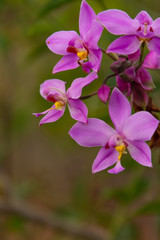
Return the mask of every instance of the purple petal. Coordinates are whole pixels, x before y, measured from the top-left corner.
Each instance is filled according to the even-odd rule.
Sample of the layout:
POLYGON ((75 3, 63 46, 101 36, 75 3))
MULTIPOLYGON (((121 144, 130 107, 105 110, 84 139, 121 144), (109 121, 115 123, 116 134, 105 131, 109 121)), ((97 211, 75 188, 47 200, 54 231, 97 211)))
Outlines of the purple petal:
POLYGON ((154 32, 155 36, 160 37, 160 18, 158 18, 153 22, 152 27, 152 28, 154 32))
POLYGON ((126 82, 121 78, 118 76, 116 78, 118 88, 119 88, 121 92, 122 92, 127 96, 129 96, 131 93, 131 84, 126 82))
POLYGON ((87 73, 91 73, 90 72, 93 67, 91 63, 92 62, 84 62, 82 63, 81 64, 82 69, 85 73, 89 74, 87 73))
POLYGON ((143 63, 143 67, 151 69, 160 69, 160 55, 158 54, 156 53, 158 52, 152 51, 150 52, 149 52, 145 58, 143 63))
MULTIPOLYGON (((83 48, 83 40, 79 37, 80 38, 75 38, 71 39, 68 45, 67 52, 71 52, 69 51, 70 47, 79 48, 83 48)), ((71 49, 72 51, 71 50, 72 54, 74 50, 74 52, 76 52, 75 49, 71 49)))
POLYGON ((139 48, 136 52, 129 55, 128 54, 128 59, 133 62, 137 62, 139 59, 141 53, 139 48))
POLYGON ((44 115, 50 111, 50 109, 48 109, 40 113, 31 113, 35 116, 38 117, 42 115, 44 115))
POLYGON ((68 107, 72 118, 80 122, 86 123, 87 121, 88 110, 86 106, 81 100, 77 99, 70 99, 72 98, 68 99, 68 107))
POLYGON ((148 91, 153 89, 154 87, 153 81, 151 76, 149 72, 143 67, 139 68, 139 70, 137 72, 140 85, 141 83, 142 88, 143 88, 148 91))
POLYGON ((86 36, 84 42, 85 40, 85 43, 90 50, 90 48, 93 49, 99 49, 98 45, 97 44, 101 36, 103 29, 103 28, 99 22, 95 21, 93 21, 92 26, 88 32, 86 36))
POLYGON ((89 61, 91 62, 93 71, 94 71, 98 72, 100 68, 102 56, 102 52, 101 49, 90 49, 89 52, 89 61))
POLYGON ((139 141, 135 141, 131 143, 128 146, 128 150, 132 158, 138 162, 140 164, 144 166, 151 167, 152 167, 151 156, 151 151, 149 147, 145 142, 139 141))
POLYGON ((141 11, 135 18, 135 20, 138 20, 141 25, 144 25, 146 22, 149 26, 150 25, 154 22, 153 21, 149 14, 145 11, 141 11))
POLYGON ((121 161, 118 160, 115 166, 116 167, 112 167, 114 168, 108 170, 108 173, 115 174, 117 174, 125 169, 123 166, 122 168, 121 161))
POLYGON ((78 62, 79 58, 76 54, 68 54, 70 55, 66 55, 61 58, 61 59, 55 66, 52 73, 54 74, 58 72, 64 71, 77 68, 79 66, 78 62))
POLYGON ((78 78, 73 81, 70 88, 67 91, 67 95, 69 98, 76 99, 80 97, 82 92, 83 87, 87 86, 89 84, 94 80, 98 78, 98 75, 94 72, 91 73, 85 77, 83 78, 78 78))
POLYGON ((145 89, 142 88, 141 84, 136 83, 136 85, 135 83, 132 89, 133 91, 133 100, 136 105, 143 108, 147 106, 149 99, 149 97, 145 89))
POLYGON ((131 107, 129 102, 125 96, 116 88, 115 87, 111 95, 109 102, 109 113, 112 121, 115 127, 118 132, 122 132, 121 131, 123 127, 124 123, 126 120, 131 114, 131 107))
POLYGON ((93 163, 92 168, 92 173, 95 173, 103 170, 111 166, 115 163, 116 163, 117 159, 118 159, 118 155, 119 155, 117 151, 113 148, 106 149, 104 146, 103 148, 101 148, 96 157, 96 158, 93 163))
POLYGON ((123 36, 117 39, 110 44, 107 50, 107 52, 111 52, 119 54, 131 54, 137 51, 139 48, 141 44, 137 37, 133 35, 128 35, 130 36, 123 36))
POLYGON ((70 130, 69 133, 70 135, 79 145, 87 147, 104 146, 105 146, 108 141, 109 141, 110 137, 116 133, 114 129, 112 128, 107 124, 103 121, 95 118, 89 118, 87 124, 80 123, 76 123, 70 130))
POLYGON ((130 82, 134 81, 135 77, 136 77, 136 73, 135 68, 136 67, 132 66, 130 67, 129 67, 126 69, 124 71, 121 75, 121 76, 125 83, 126 82, 130 82))
POLYGON ((124 125, 123 132, 123 133, 126 138, 127 139, 131 141, 139 140, 142 141, 149 141, 157 128, 159 123, 159 121, 150 114, 150 113, 146 111, 142 111, 134 114, 127 119, 124 125))
POLYGON ((79 35, 74 31, 61 31, 53 33, 50 37, 47 38, 46 43, 49 49, 53 52, 60 55, 65 55, 69 53, 67 51, 68 45, 71 39, 76 39, 74 38, 80 39, 79 35))
POLYGON ((49 94, 53 94, 53 95, 58 92, 58 93, 62 95, 64 94, 65 96, 65 86, 66 82, 63 81, 58 79, 49 79, 51 80, 47 80, 43 82, 40 86, 40 92, 41 96, 47 100, 48 100, 47 97, 49 94))
POLYGON ((111 9, 102 12, 97 15, 99 16, 97 16, 100 22, 105 26, 107 30, 113 34, 118 35, 126 34, 128 35, 135 34, 139 26, 139 25, 138 21, 136 21, 130 18, 128 14, 120 10, 115 9, 111 9))
POLYGON ((83 40, 86 36, 91 27, 93 19, 94 20, 96 20, 96 15, 92 8, 89 6, 85 0, 83 0, 81 5, 79 19, 79 27, 80 35, 82 36, 83 40))
POLYGON ((107 103, 108 99, 109 99, 110 89, 109 87, 104 84, 98 89, 98 96, 101 101, 105 103, 107 103))
MULTIPOLYGON (((53 109, 49 111, 48 112, 41 120, 39 124, 40 126, 45 123, 55 122, 56 121, 61 117, 63 116, 65 110, 65 106, 62 110, 59 110, 53 109)), ((55 105, 51 106, 54 107, 54 106, 55 105)))
POLYGON ((159 54, 160 56, 160 38, 158 37, 153 37, 150 41, 149 40, 147 45, 149 50, 152 51, 156 51, 158 55, 159 54))

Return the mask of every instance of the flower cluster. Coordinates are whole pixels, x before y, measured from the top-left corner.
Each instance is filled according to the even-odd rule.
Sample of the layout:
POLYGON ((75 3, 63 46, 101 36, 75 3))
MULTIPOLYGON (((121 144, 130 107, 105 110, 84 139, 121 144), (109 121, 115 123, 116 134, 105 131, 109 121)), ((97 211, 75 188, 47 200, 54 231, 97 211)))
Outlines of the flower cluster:
POLYGON ((146 11, 142 11, 132 20, 128 14, 120 10, 113 9, 101 12, 97 15, 85 0, 82 1, 79 18, 79 35, 74 31, 61 31, 53 33, 46 41, 47 47, 54 53, 63 56, 53 69, 53 74, 71 69, 74 69, 80 66, 84 72, 89 75, 75 79, 67 90, 65 88, 65 82, 58 79, 50 79, 41 84, 40 91, 41 96, 52 103, 51 107, 45 111, 40 113, 33 113, 37 116, 44 115, 40 122, 40 125, 47 123, 56 121, 63 115, 67 104, 72 118, 78 121, 69 131, 70 136, 81 146, 89 147, 102 146, 93 163, 92 170, 93 173, 103 170, 112 166, 107 172, 116 174, 124 170, 121 163, 122 155, 128 151, 133 159, 142 165, 152 167, 151 156, 151 149, 145 141, 151 141, 153 147, 155 138, 157 146, 157 130, 159 123, 158 117, 155 113, 158 109, 153 105, 149 94, 155 87, 151 76, 147 69, 160 69, 160 18, 153 21, 146 11), (109 114, 115 128, 114 129, 102 120, 95 118, 88 118, 88 109, 82 100, 92 97, 92 96, 97 95, 101 101, 108 104, 109 114), (86 96, 81 96, 83 88, 98 78, 98 73, 100 69, 102 57, 102 52, 113 60, 110 67, 113 73, 105 78, 97 91, 86 96), (123 35, 111 43, 105 51, 98 46, 98 42, 105 27, 113 35, 123 35), (112 77, 116 77, 116 87, 110 88, 107 84, 107 80, 112 77), (149 52, 144 58, 144 49, 147 45, 149 52), (132 106, 136 112, 132 115, 132 106))

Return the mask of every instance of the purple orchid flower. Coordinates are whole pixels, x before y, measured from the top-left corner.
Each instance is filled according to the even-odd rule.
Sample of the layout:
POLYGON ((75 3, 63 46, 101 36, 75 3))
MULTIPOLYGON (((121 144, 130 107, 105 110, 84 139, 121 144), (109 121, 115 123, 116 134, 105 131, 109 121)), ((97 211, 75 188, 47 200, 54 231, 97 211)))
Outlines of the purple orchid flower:
POLYGON ((102 55, 101 49, 99 48, 97 44, 103 30, 103 28, 99 22, 97 22, 97 18, 95 13, 91 7, 87 3, 85 0, 83 0, 81 6, 79 20, 79 26, 80 36, 74 31, 60 31, 53 34, 45 41, 49 49, 53 52, 60 55, 64 55, 60 61, 56 64, 53 70, 53 74, 58 72, 76 68, 81 65, 83 70, 88 73, 92 69, 97 72, 100 67, 102 55))
POLYGON ((61 117, 63 116, 65 109, 66 104, 68 103, 68 107, 72 118, 78 121, 85 123, 87 123, 87 119, 88 111, 86 106, 79 98, 81 95, 82 89, 83 87, 88 85, 89 84, 98 77, 96 73, 94 71, 84 78, 78 78, 73 81, 71 86, 66 92, 65 87, 65 82, 61 80, 57 79, 53 79, 47 80, 43 83, 41 84, 40 89, 40 93, 42 97, 46 99, 46 100, 55 103, 52 107, 45 111, 40 113, 34 113, 32 114, 38 117, 41 115, 45 115, 41 120, 39 125, 41 126, 42 124, 56 121, 61 117))
POLYGON ((130 54, 135 52, 139 49, 140 45, 144 42, 147 44, 149 51, 153 50, 159 53, 160 53, 160 18, 157 18, 154 22, 152 19, 146 11, 142 11, 133 19, 130 18, 128 14, 120 10, 112 9, 111 10, 107 10, 102 12, 98 14, 98 18, 101 23, 105 26, 107 30, 113 34, 118 35, 127 35, 121 37, 117 39, 108 46, 107 52, 113 52, 119 54, 130 54))
POLYGON ((115 130, 103 121, 95 118, 88 119, 88 124, 77 123, 73 126, 69 132, 70 136, 81 146, 89 147, 102 146, 102 147, 98 153, 96 158, 93 163, 92 170, 93 173, 98 172, 107 168, 111 166, 116 163, 116 165, 111 169, 107 171, 110 173, 114 173, 116 174, 124 170, 121 164, 121 158, 128 148, 128 150, 132 158, 142 165, 149 167, 152 167, 151 156, 151 151, 149 146, 144 142, 150 140, 158 125, 159 121, 155 118, 148 112, 144 111, 138 112, 132 115, 131 114, 131 107, 129 102, 125 96, 116 88, 113 91, 109 101, 109 113, 112 121, 115 127, 115 130))

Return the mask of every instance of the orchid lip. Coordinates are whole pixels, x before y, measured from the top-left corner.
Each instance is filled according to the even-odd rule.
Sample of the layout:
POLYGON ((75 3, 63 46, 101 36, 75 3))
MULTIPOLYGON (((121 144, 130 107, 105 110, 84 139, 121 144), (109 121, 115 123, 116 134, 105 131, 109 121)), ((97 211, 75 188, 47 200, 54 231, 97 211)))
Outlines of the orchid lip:
MULTIPOLYGON (((63 96, 59 96, 58 100, 59 99, 63 99, 64 102, 67 102, 67 99, 65 93, 60 90, 59 89, 54 87, 49 87, 51 88, 45 89, 46 90, 42 93, 47 96, 48 96, 50 91, 50 90, 54 90, 61 94, 63 96)), ((56 98, 55 100, 57 100, 56 98)))
POLYGON ((84 46, 84 48, 78 48, 70 46, 67 48, 67 52, 75 54, 77 54, 78 58, 79 56, 79 61, 82 60, 87 60, 88 54, 89 53, 88 49, 84 46))

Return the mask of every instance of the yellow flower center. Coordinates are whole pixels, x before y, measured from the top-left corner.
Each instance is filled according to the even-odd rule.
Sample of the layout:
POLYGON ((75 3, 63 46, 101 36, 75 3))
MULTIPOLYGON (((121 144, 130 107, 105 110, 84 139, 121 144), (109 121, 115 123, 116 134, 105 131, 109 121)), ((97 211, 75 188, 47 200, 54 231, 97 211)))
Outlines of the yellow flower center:
POLYGON ((55 109, 60 110, 62 110, 63 106, 64 108, 64 103, 60 101, 56 101, 58 102, 55 102, 55 109))
POLYGON ((122 156, 123 153, 127 153, 125 151, 126 147, 123 143, 120 145, 115 147, 115 148, 119 153, 118 159, 120 160, 122 156))
POLYGON ((58 110, 62 110, 65 104, 63 102, 59 101, 58 101, 56 102, 55 103, 55 107, 53 108, 48 109, 50 110, 54 110, 54 109, 58 110))
POLYGON ((146 44, 152 39, 150 38, 144 38, 138 37, 140 41, 140 43, 141 45, 144 41, 146 44))
POLYGON ((88 55, 87 51, 85 50, 86 51, 81 51, 77 52, 77 56, 81 59, 79 60, 86 60, 86 59, 88 55))

